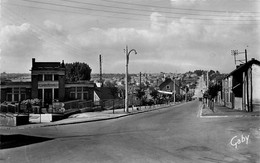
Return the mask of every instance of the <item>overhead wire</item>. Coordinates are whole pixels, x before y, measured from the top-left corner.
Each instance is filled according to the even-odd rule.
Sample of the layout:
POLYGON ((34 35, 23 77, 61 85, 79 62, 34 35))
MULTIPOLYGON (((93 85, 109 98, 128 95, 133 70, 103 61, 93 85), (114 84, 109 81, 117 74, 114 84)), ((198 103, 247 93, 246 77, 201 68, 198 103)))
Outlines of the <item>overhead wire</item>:
MULTIPOLYGON (((148 15, 137 13, 133 13, 118 11, 105 10, 101 9, 96 9, 84 7, 75 6, 60 4, 47 2, 43 2, 32 0, 21 0, 23 1, 35 3, 48 5, 62 7, 78 9, 82 10, 99 11, 106 13, 110 13, 119 14, 127 15, 144 16, 146 17, 150 15, 148 15)), ((260 21, 255 19, 251 20, 243 20, 225 19, 218 19, 210 18, 212 19, 200 18, 190 18, 186 17, 185 19, 194 20, 219 20, 227 22, 238 22, 236 21, 242 22, 240 21, 245 22, 258 21, 260 21)), ((158 17, 163 17, 175 19, 179 19, 182 17, 172 16, 164 16, 158 15, 158 17)))
POLYGON ((101 17, 120 19, 132 20, 141 21, 149 21, 146 19, 133 18, 129 17, 123 17, 115 16, 103 15, 88 13, 78 12, 66 10, 54 9, 47 8, 36 6, 31 6, 19 4, 9 3, 3 3, 4 5, 8 5, 22 7, 30 8, 39 9, 50 11, 59 12, 66 13, 70 13, 84 15, 96 16, 101 17))
MULTIPOLYGON (((138 17, 139 18, 131 17, 126 17, 118 16, 112 15, 114 16, 108 15, 102 15, 94 13, 89 13, 77 12, 68 10, 64 10, 49 8, 40 7, 36 6, 31 6, 19 4, 9 3, 1 3, 4 5, 8 5, 22 7, 37 9, 45 10, 50 11, 66 13, 70 13, 77 14, 85 15, 98 17, 102 17, 116 19, 118 22, 118 19, 127 20, 136 21, 145 22, 149 22, 150 24, 150 19, 142 19, 138 17)), ((236 23, 238 22, 226 23, 218 22, 217 24, 213 22, 198 22, 194 21, 196 22, 184 22, 187 24, 195 24, 212 25, 246 25, 250 23, 250 25, 258 25, 257 23, 247 22, 242 22, 236 23)), ((155 22, 154 22, 152 23, 159 24, 155 22)))
POLYGON ((103 1, 113 3, 119 4, 123 4, 135 6, 150 7, 165 9, 171 9, 187 11, 205 12, 220 13, 242 13, 240 12, 245 13, 251 14, 254 13, 260 13, 260 12, 244 11, 231 11, 217 10, 213 10, 199 9, 183 8, 172 7, 172 6, 170 7, 154 5, 143 4, 137 3, 132 3, 119 1, 109 0, 100 0, 103 1))
MULTIPOLYGON (((120 6, 115 6, 100 4, 93 3, 87 2, 81 2, 73 0, 59 0, 62 1, 69 2, 78 4, 93 5, 91 6, 103 7, 116 9, 120 9, 132 11, 149 12, 154 12, 154 11, 143 9, 136 8, 132 8, 120 6)), ((198 16, 213 17, 211 16, 224 17, 260 17, 258 14, 258 16, 254 15, 255 16, 249 15, 228 15, 212 14, 208 14, 207 12, 207 15, 200 13, 191 13, 179 12, 163 11, 158 11, 158 12, 166 14, 184 15, 198 16)), ((229 14, 227 12, 223 14, 229 14)))

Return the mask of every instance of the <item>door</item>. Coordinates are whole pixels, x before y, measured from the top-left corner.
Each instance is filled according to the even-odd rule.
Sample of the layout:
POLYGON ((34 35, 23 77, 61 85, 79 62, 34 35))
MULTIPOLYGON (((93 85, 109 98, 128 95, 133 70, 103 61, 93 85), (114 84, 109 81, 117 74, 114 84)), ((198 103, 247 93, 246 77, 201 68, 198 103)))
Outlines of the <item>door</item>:
POLYGON ((53 100, 52 95, 52 89, 44 89, 44 101, 47 106, 47 104, 50 105, 52 104, 52 98, 53 100))

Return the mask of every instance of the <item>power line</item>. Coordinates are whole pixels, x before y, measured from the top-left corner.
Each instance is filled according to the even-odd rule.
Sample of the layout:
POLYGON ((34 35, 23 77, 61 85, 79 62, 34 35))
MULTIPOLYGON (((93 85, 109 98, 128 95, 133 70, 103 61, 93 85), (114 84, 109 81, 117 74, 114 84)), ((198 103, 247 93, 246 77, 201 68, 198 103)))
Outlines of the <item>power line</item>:
MULTIPOLYGON (((90 13, 86 13, 70 11, 66 10, 54 9, 32 6, 18 4, 8 3, 1 3, 5 5, 6 5, 22 7, 29 8, 39 9, 44 10, 58 12, 66 13, 70 13, 84 15, 93 16, 109 18, 118 19, 129 20, 136 21, 147 22, 151 22, 150 19, 144 19, 129 17, 109 16, 111 15, 99 15, 95 13, 96 14, 90 13)), ((236 23, 220 23, 218 22, 217 24, 213 22, 206 22, 208 23, 202 22, 185 22, 185 24, 193 24, 210 25, 246 25, 250 22, 236 23)), ((257 25, 259 24, 250 23, 250 25, 257 25)), ((156 22, 155 23, 156 25, 156 22)))
MULTIPOLYGON (((41 4, 49 5, 53 6, 64 7, 78 9, 84 10, 99 11, 107 13, 113 13, 118 14, 131 15, 140 16, 144 16, 146 17, 150 15, 139 14, 137 13, 132 13, 116 11, 111 11, 107 10, 97 9, 83 7, 73 6, 61 4, 52 3, 46 2, 42 2, 31 0, 21 0, 23 1, 36 3, 41 4)), ((229 22, 238 22, 236 21, 242 22, 240 21, 244 22, 258 21, 260 20, 238 20, 222 19, 216 19, 210 18, 212 19, 198 18, 187 18, 185 19, 196 20, 204 20, 202 21, 209 20, 219 20, 229 22)), ((181 17, 166 16, 162 16, 158 15, 159 17, 163 17, 175 19, 180 19, 181 17)))
POLYGON ((50 11, 58 12, 67 13, 71 13, 83 15, 97 16, 100 17, 112 18, 119 19, 133 20, 140 21, 144 21, 151 22, 146 19, 140 19, 128 17, 121 17, 115 16, 103 15, 93 14, 87 13, 77 12, 65 10, 55 9, 46 8, 33 6, 24 5, 18 4, 8 3, 4 3, 2 4, 7 5, 16 6, 29 8, 40 9, 50 11))
MULTIPOLYGON (((94 5, 92 6, 104 7, 117 9, 121 9, 133 11, 148 12, 152 12, 154 11, 144 9, 132 8, 124 7, 120 6, 120 7, 108 5, 98 4, 86 2, 81 2, 73 0, 60 0, 63 1, 70 2, 79 4, 94 5)), ((260 17, 260 16, 252 16, 248 15, 248 16, 244 15, 238 16, 240 15, 221 15, 217 14, 219 15, 214 14, 208 15, 210 14, 204 15, 200 13, 190 13, 176 12, 162 11, 158 11, 161 13, 168 14, 185 15, 200 16, 213 17, 211 16, 226 17, 260 17)), ((226 12, 225 14, 227 14, 226 12)))
POLYGON ((249 14, 256 13, 260 13, 260 12, 256 12, 240 11, 231 11, 217 10, 213 10, 197 9, 181 8, 172 7, 160 6, 151 5, 132 3, 118 1, 104 0, 100 0, 103 1, 109 2, 111 3, 124 4, 136 6, 149 7, 159 8, 166 9, 170 9, 181 10, 190 11, 205 12, 221 13, 242 13, 240 12, 245 13, 251 13, 249 14))

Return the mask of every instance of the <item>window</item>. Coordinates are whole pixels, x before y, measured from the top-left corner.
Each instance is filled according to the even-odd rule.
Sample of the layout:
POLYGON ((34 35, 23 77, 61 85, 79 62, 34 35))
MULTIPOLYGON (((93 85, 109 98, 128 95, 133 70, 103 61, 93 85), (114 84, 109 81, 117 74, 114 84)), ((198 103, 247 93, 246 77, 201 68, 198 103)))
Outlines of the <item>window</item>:
POLYGON ((70 88, 70 92, 75 92, 75 87, 71 87, 73 88, 70 88))
POLYGON ((88 100, 89 99, 88 92, 84 92, 83 95, 83 99, 88 100))
POLYGON ((19 95, 20 94, 16 93, 14 95, 14 101, 17 101, 15 102, 19 101, 19 95))
POLYGON ((54 76, 54 81, 58 81, 59 80, 59 76, 60 75, 56 74, 54 76))
POLYGON ((59 99, 59 89, 54 89, 54 99, 59 99))
POLYGON ((12 101, 12 94, 8 93, 6 99, 8 101, 12 101))
POLYGON ((14 88, 14 93, 18 93, 19 95, 19 88, 14 88))
POLYGON ((38 89, 38 99, 42 99, 42 89, 38 89))
POLYGON ((44 80, 47 81, 52 81, 52 75, 50 74, 45 74, 44 78, 45 76, 44 80))
POLYGON ((70 97, 71 99, 75 99, 75 93, 74 92, 70 92, 70 97))
POLYGON ((77 95, 77 99, 81 99, 82 95, 81 97, 82 93, 80 92, 78 92, 77 95))
POLYGON ((21 94, 21 101, 25 100, 26 98, 26 94, 21 94))
POLYGON ((170 89, 170 86, 168 85, 167 84, 166 89, 170 89))
POLYGON ((43 81, 43 76, 44 75, 40 74, 38 76, 38 81, 43 81))
POLYGON ((83 91, 86 92, 88 90, 87 87, 83 87, 83 91))
POLYGON ((88 88, 86 87, 73 87, 71 88, 70 89, 70 98, 74 99, 89 100, 90 97, 89 96, 88 88))
POLYGON ((77 92, 82 92, 82 87, 77 87, 77 92))

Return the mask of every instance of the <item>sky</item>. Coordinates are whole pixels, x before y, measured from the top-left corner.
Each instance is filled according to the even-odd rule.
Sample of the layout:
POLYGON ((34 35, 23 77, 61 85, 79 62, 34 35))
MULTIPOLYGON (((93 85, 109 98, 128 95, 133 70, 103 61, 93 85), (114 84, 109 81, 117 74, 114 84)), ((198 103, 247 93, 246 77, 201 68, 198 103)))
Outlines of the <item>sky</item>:
MULTIPOLYGON (((260 60, 259 48, 260 22, 260 0, 44 0, 1 0, 0 43, 0 72, 14 73, 30 73, 32 58, 39 62, 61 62, 63 59, 65 63, 78 62, 86 62, 91 68, 93 73, 99 73, 99 55, 102 55, 102 73, 125 73, 126 55, 124 49, 128 46, 129 51, 134 48, 138 54, 130 53, 129 68, 129 73, 150 73, 167 72, 180 73, 197 70, 217 70, 223 73, 228 73, 235 69, 234 57, 230 54, 232 49, 243 53, 247 49, 248 61, 252 58, 260 60)), ((237 55, 237 59, 244 59, 244 53, 237 55)))

